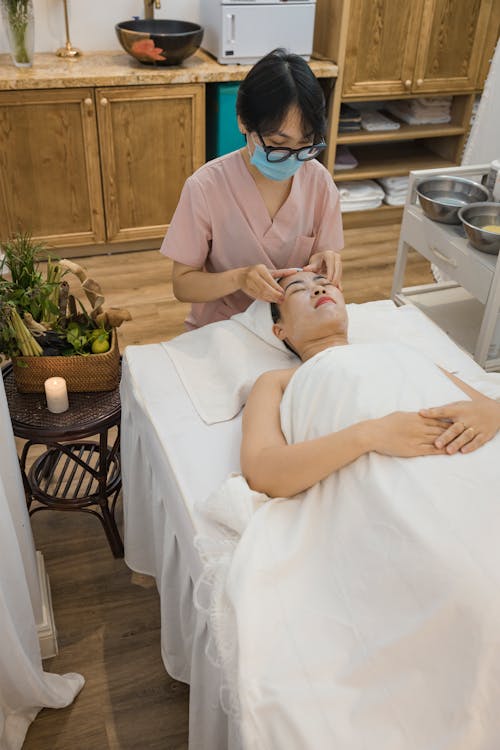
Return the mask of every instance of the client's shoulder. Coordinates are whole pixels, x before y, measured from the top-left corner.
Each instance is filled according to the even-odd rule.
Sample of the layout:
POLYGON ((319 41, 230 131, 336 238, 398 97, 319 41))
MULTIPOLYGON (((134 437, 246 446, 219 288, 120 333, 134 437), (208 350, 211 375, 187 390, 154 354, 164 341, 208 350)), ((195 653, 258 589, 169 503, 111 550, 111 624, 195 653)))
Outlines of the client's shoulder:
POLYGON ((261 374, 255 383, 252 389, 267 390, 277 388, 281 389, 283 391, 287 386, 292 376, 296 372, 298 365, 290 368, 273 370, 261 374))

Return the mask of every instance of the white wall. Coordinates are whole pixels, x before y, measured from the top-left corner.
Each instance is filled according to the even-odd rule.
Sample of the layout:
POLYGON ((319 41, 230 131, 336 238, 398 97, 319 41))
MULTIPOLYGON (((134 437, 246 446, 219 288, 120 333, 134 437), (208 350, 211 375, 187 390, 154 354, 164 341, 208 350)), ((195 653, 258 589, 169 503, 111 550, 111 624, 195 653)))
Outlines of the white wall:
MULTIPOLYGON (((144 11, 143 0, 68 0, 69 25, 71 42, 83 51, 121 49, 115 34, 114 25, 118 22, 130 19, 134 16, 143 17, 144 11)), ((64 8, 62 0, 33 0, 35 17, 35 52, 52 52, 65 44, 64 8)), ((199 4, 201 0, 161 0, 163 7, 155 12, 156 17, 199 22, 200 18, 199 4)), ((0 53, 8 51, 5 29, 0 24, 0 53)))

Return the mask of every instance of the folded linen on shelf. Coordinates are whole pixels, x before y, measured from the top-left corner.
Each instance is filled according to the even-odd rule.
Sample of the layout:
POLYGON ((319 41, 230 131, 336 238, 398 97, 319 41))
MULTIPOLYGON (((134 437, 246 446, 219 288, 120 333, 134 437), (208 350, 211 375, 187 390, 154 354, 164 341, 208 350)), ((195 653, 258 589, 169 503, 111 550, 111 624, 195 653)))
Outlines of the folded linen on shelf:
POLYGON ((374 209, 378 208, 382 203, 382 198, 374 198, 372 199, 368 199, 356 201, 343 202, 342 199, 340 203, 342 213, 365 210, 374 209))
POLYGON ((363 129, 369 131, 388 131, 400 129, 400 123, 384 115, 380 111, 363 110, 360 112, 361 116, 361 124, 363 129))
POLYGON ((406 191, 399 193, 386 193, 386 194, 383 200, 387 205, 396 206, 401 206, 405 205, 406 199, 406 191))
POLYGON ((451 119, 450 108, 451 110, 451 97, 433 98, 423 98, 411 100, 399 100, 387 102, 386 109, 392 114, 409 124, 427 124, 448 123, 451 119))
POLYGON ((395 192, 402 191, 406 192, 408 188, 409 180, 409 176, 392 176, 388 177, 383 177, 378 179, 378 181, 382 186, 386 192, 395 192))
POLYGON ((339 117, 339 132, 350 132, 359 131, 361 128, 361 117, 359 112, 358 112, 348 105, 343 104, 341 107, 339 117))
POLYGON ((380 206, 385 193, 381 186, 372 180, 363 180, 359 181, 347 181, 343 182, 339 185, 340 203, 342 212, 356 211, 376 208, 380 206))
POLYGON ((381 186, 377 184, 374 180, 353 180, 340 183, 338 187, 341 201, 344 202, 358 201, 362 199, 367 200, 378 198, 382 199, 384 195, 384 191, 381 186))
POLYGON ((334 169, 338 171, 341 170, 347 170, 352 169, 358 166, 358 161, 347 146, 341 144, 337 146, 335 158, 334 169))

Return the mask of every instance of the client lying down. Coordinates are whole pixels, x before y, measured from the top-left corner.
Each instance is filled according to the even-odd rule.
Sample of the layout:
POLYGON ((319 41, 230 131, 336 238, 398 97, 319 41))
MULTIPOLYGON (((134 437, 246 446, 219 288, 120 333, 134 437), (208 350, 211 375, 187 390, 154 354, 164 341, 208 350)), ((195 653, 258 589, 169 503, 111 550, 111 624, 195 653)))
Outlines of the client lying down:
POLYGON ((293 371, 269 372, 259 379, 246 405, 243 422, 242 477, 232 477, 208 502, 211 518, 229 531, 220 560, 212 559, 212 624, 244 749, 278 750, 494 750, 500 738, 500 524, 499 493, 500 405, 459 384, 419 353, 397 343, 347 345, 347 317, 341 293, 322 278, 300 272, 283 280, 285 298, 275 324, 275 333, 297 351, 305 363, 293 371), (477 450, 448 452, 434 445, 444 431, 439 420, 417 414, 419 409, 466 400, 474 395, 474 413, 484 444, 477 450))
MULTIPOLYGON (((279 411, 283 394, 297 368, 270 372, 261 377, 253 389, 244 412, 242 455, 242 471, 252 487, 271 496, 293 496, 370 451, 393 456, 408 457, 443 453, 445 446, 451 454, 459 448, 468 453, 493 437, 500 428, 500 403, 483 396, 450 374, 446 374, 463 392, 452 389, 456 398, 473 397, 473 401, 456 404, 455 411, 476 426, 466 427, 460 420, 451 427, 435 417, 454 414, 453 408, 422 410, 421 387, 406 380, 405 370, 412 371, 415 353, 399 345, 356 346, 346 350, 348 325, 346 309, 342 293, 325 278, 303 271, 283 280, 284 301, 280 306, 273 304, 274 333, 305 362, 315 357, 314 365, 300 368, 299 383, 311 377, 322 381, 333 367, 338 382, 338 369, 342 367, 346 381, 327 394, 322 392, 323 406, 332 417, 332 424, 325 423, 326 438, 315 440, 323 428, 310 426, 306 440, 298 446, 296 437, 287 442, 281 428, 279 411), (346 398, 348 414, 354 415, 353 405, 360 422, 347 417, 347 423, 335 422, 334 412, 346 398), (406 406, 394 389, 398 378, 412 396, 406 406), (359 407, 359 386, 369 389, 370 397, 365 412, 359 407), (387 390, 393 399, 392 405, 386 401, 387 390), (320 358, 315 356, 327 350, 329 354, 320 358)), ((433 382, 449 385, 438 368, 427 363, 433 382)))

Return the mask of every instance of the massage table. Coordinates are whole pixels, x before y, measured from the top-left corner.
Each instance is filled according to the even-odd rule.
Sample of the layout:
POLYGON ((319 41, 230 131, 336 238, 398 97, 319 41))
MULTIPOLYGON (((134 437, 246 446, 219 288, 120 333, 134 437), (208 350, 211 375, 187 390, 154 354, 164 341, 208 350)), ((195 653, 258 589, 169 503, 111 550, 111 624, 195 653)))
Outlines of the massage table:
MULTIPOLYGON (((210 629, 206 612, 194 603, 194 591, 204 569, 194 539, 213 533, 195 507, 204 500, 233 472, 238 472, 241 429, 241 413, 230 420, 208 425, 201 419, 186 390, 170 355, 167 343, 127 347, 124 353, 121 388, 122 406, 122 430, 121 447, 123 484, 125 561, 132 570, 155 578, 161 602, 161 654, 167 672, 174 678, 190 685, 189 750, 238 750, 238 735, 230 713, 223 710, 224 698, 220 671, 211 652, 210 629)), ((389 325, 395 335, 424 350, 430 356, 439 358, 439 363, 469 380, 483 376, 481 368, 433 323, 415 308, 396 308, 390 300, 353 306, 366 313, 366 321, 375 320, 379 312, 385 329, 389 325)), ((203 591, 197 591, 197 599, 203 599, 203 591)))

